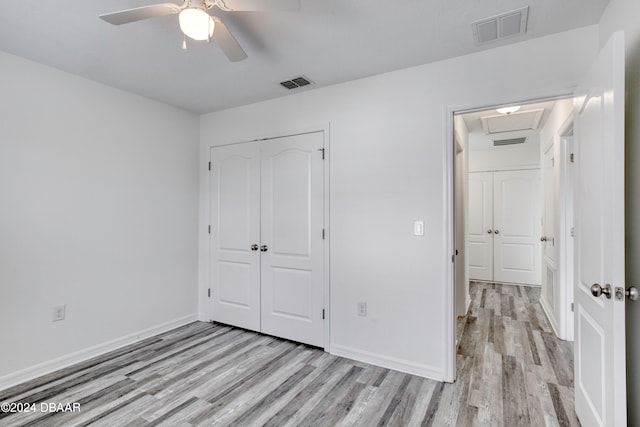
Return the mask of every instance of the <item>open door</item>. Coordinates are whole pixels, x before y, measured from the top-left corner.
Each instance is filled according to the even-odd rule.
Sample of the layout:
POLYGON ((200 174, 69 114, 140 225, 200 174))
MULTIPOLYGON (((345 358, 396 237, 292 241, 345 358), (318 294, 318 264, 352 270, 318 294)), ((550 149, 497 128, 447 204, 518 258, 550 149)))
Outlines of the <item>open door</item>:
POLYGON ((576 238, 575 327, 575 398, 576 412, 583 426, 626 426, 625 294, 624 243, 624 35, 620 32, 614 34, 602 50, 576 90, 574 98, 575 122, 575 159, 577 171, 575 199, 576 238))

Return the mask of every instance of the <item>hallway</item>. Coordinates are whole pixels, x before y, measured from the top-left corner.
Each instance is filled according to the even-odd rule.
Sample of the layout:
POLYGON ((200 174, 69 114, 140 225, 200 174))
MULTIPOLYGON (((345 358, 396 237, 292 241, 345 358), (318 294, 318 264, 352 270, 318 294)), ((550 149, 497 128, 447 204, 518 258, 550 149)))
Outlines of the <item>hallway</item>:
POLYGON ((453 384, 443 384, 433 399, 440 399, 431 424, 437 426, 451 425, 466 426, 511 426, 515 425, 548 426, 580 426, 574 410, 573 371, 573 343, 559 340, 553 332, 539 303, 540 291, 538 287, 471 282, 470 291, 472 301, 467 318, 459 318, 463 332, 457 354, 457 381, 453 384))

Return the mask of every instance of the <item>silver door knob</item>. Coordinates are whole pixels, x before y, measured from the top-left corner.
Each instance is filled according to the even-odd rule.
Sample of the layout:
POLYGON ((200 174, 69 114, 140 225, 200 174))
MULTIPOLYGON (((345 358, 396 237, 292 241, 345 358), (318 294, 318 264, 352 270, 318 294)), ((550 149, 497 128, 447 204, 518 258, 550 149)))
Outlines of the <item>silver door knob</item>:
POLYGON ((497 234, 495 235, 499 234, 499 230, 495 229, 497 230, 494 230, 494 234, 497 234))
POLYGON ((494 231, 490 229, 488 230, 487 231, 488 234, 492 234, 493 232, 494 231))
POLYGON ((266 252, 268 249, 267 245, 261 245, 260 247, 260 251, 262 252, 266 252))
POLYGON ((258 249, 258 245, 256 244, 252 244, 250 248, 251 248, 252 251, 257 251, 258 249))
POLYGON ((593 296, 595 297, 599 297, 604 294, 605 295, 607 299, 611 299, 612 293, 611 289, 611 285, 607 284, 606 284, 604 288, 600 286, 600 285, 596 283, 596 284, 592 285, 590 289, 593 296))
POLYGON ((545 242, 547 241, 547 237, 546 236, 542 236, 540 239, 541 242, 545 242))
POLYGON ((629 300, 634 301, 638 300, 640 296, 640 291, 635 287, 633 286, 628 288, 625 292, 626 295, 629 300))

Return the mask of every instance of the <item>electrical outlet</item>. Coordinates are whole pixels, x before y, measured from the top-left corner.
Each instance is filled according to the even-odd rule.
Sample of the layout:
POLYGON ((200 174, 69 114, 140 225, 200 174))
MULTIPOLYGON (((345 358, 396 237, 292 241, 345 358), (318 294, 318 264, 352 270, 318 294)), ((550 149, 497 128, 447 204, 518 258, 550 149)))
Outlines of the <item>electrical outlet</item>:
POLYGON ((58 306, 54 306, 53 309, 53 321, 60 321, 65 319, 65 315, 66 307, 65 305, 60 305, 58 306))
POLYGON ((366 302, 358 302, 357 305, 357 312, 358 316, 367 316, 367 306, 366 302))

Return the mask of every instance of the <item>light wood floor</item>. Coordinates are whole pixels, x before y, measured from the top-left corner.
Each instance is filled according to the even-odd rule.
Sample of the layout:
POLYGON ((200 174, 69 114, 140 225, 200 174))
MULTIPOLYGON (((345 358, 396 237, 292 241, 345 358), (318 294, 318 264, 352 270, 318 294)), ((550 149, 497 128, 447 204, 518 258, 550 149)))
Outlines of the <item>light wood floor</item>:
POLYGON ((467 316, 463 321, 463 330, 457 353, 457 382, 437 388, 434 398, 438 402, 432 425, 483 426, 580 426, 574 410, 573 353, 573 344, 559 340, 554 334, 539 302, 541 288, 537 287, 472 282, 470 288, 472 302, 467 316))
POLYGON ((274 426, 383 426, 456 425, 505 426, 579 425, 573 411, 571 346, 554 338, 537 301, 537 289, 519 286, 472 284, 473 305, 464 323, 458 354, 458 382, 445 384, 330 355, 318 349, 223 325, 197 322, 26 383, 0 392, 0 402, 30 402, 39 410, 41 403, 80 403, 80 412, 0 414, 0 426, 76 426, 93 425, 116 426, 184 426, 197 425, 274 426))

